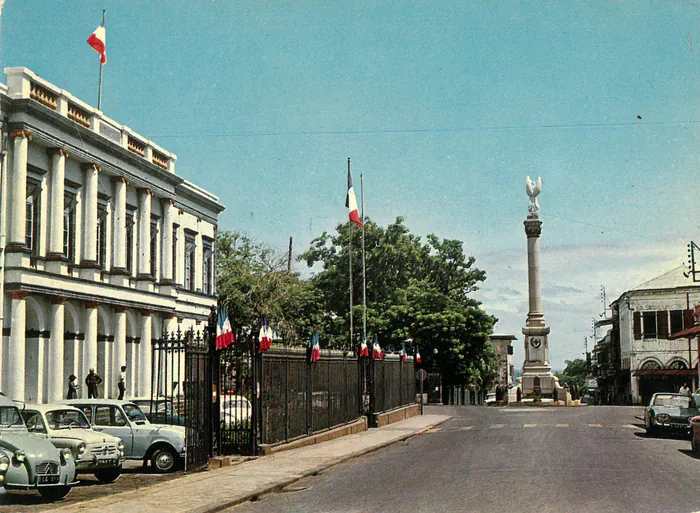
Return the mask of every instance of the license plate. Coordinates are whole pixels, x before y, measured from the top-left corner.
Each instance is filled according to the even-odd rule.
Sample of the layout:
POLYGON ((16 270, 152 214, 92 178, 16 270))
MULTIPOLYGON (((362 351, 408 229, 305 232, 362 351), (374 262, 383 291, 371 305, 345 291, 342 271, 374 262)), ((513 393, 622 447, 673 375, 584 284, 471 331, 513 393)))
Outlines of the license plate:
POLYGON ((58 475, 41 475, 37 476, 37 485, 55 484, 59 483, 60 476, 58 475))

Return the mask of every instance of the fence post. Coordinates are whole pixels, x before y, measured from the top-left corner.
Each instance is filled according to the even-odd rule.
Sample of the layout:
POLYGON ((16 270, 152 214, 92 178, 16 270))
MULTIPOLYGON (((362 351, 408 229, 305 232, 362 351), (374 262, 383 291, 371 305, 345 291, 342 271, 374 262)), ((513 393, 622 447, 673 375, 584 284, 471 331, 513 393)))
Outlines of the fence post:
POLYGON ((289 441, 289 355, 287 351, 285 353, 285 409, 284 413, 285 433, 285 441, 289 441))

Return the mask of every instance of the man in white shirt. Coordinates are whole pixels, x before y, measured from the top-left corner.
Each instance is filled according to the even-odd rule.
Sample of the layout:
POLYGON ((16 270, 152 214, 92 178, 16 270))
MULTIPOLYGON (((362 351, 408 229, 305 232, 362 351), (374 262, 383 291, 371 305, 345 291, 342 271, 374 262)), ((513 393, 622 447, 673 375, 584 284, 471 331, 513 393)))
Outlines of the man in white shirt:
POLYGON ((118 386, 119 394, 118 399, 123 401, 125 393, 126 371, 126 366, 122 366, 119 375, 118 386))
POLYGON ((684 383, 682 387, 679 390, 679 394, 686 395, 690 395, 691 392, 689 386, 688 388, 687 383, 684 383))

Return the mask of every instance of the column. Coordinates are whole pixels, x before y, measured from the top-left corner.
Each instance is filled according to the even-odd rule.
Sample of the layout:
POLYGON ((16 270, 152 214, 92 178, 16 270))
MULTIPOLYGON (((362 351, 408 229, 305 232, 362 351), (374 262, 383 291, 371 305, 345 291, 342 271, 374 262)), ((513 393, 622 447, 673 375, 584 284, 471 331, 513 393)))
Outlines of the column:
POLYGON ((528 265, 529 303, 529 311, 527 321, 527 326, 538 327, 544 326, 544 316, 542 312, 540 284, 540 251, 539 238, 541 234, 541 230, 542 222, 537 219, 528 219, 524 221, 527 238, 528 265))
POLYGON ((95 164, 86 164, 82 166, 85 175, 84 189, 85 193, 82 199, 84 204, 83 229, 82 259, 81 264, 84 267, 96 267, 97 261, 97 243, 96 239, 98 208, 98 186, 100 167, 95 164))
MULTIPOLYGON (((121 366, 127 366, 127 353, 126 338, 127 320, 126 307, 115 307, 115 327, 114 350, 112 365, 111 376, 115 384, 118 383, 118 378, 121 366)), ((114 387, 114 394, 118 393, 116 384, 114 387)), ((133 396, 133 390, 128 390, 129 395, 133 396)))
POLYGON ((29 142, 32 138, 31 133, 25 130, 18 130, 10 133, 10 136, 13 140, 13 154, 11 170, 11 187, 9 197, 9 203, 11 210, 10 215, 9 238, 7 246, 8 251, 12 248, 25 248, 26 222, 27 166, 28 156, 28 148, 29 142))
POLYGON ((60 260, 64 258, 64 209, 65 187, 65 166, 66 160, 69 156, 68 152, 61 148, 53 148, 48 151, 51 160, 50 183, 50 214, 48 222, 48 235, 49 237, 47 258, 51 260, 60 260))
POLYGON ((84 378, 89 374, 89 369, 94 369, 97 373, 97 359, 98 345, 97 341, 98 335, 98 302, 85 302, 85 336, 83 354, 83 373, 81 385, 84 385, 84 378))
POLYGON ((51 301, 51 322, 49 348, 48 369, 48 402, 54 402, 62 399, 64 395, 64 389, 65 387, 64 378, 64 304, 66 299, 63 297, 54 297, 51 301))
POLYGON ((175 211, 174 200, 168 199, 163 201, 163 209, 164 213, 162 231, 162 269, 161 282, 165 284, 170 284, 174 282, 173 244, 173 228, 175 211))
POLYGON ((114 243, 112 248, 113 256, 113 266, 112 273, 126 274, 126 222, 127 214, 126 205, 127 187, 128 181, 125 177, 113 178, 114 188, 114 196, 113 231, 114 243))
POLYGON ((139 189, 139 228, 138 251, 139 259, 137 280, 151 280, 150 256, 151 228, 151 205, 152 193, 150 189, 139 189))
POLYGON ((10 323, 11 329, 7 370, 8 374, 8 396, 12 399, 21 400, 25 400, 25 377, 26 329, 26 291, 10 291, 11 299, 11 314, 10 323))
POLYGON ((152 311, 142 311, 142 318, 139 351, 139 360, 138 395, 143 397, 150 396, 151 391, 152 365, 152 311))

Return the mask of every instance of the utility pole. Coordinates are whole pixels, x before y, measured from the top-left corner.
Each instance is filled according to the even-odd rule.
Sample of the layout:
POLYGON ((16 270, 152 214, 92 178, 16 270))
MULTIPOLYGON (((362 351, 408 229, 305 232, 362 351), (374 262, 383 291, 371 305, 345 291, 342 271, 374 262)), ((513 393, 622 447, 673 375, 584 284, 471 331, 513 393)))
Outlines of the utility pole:
POLYGON ((606 292, 605 287, 601 285, 601 291, 600 295, 603 308, 603 312, 601 315, 602 319, 606 317, 607 305, 606 296, 606 292))
POLYGON ((287 273, 291 273, 291 265, 292 255, 293 241, 293 237, 291 236, 290 235, 289 242, 287 269, 287 273))

